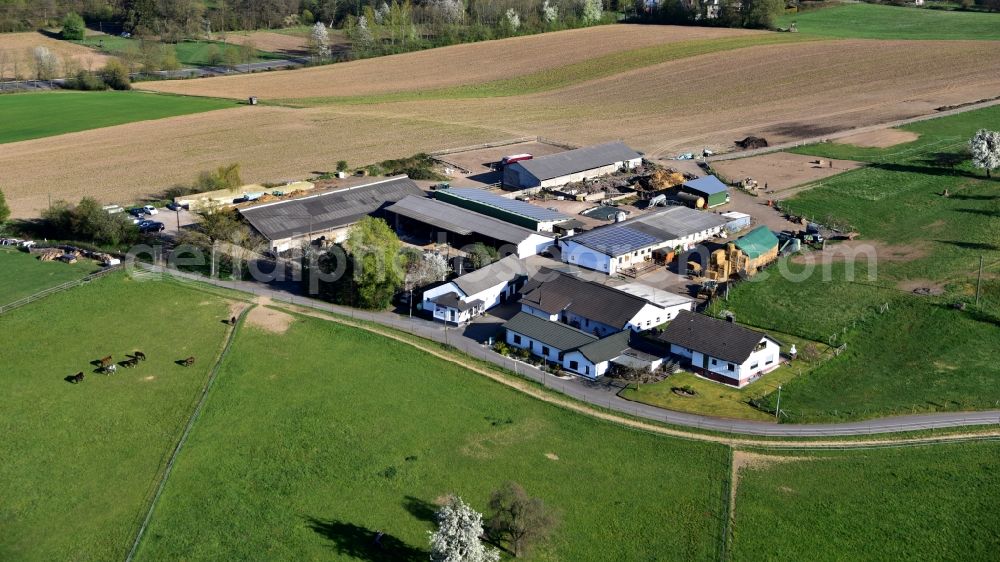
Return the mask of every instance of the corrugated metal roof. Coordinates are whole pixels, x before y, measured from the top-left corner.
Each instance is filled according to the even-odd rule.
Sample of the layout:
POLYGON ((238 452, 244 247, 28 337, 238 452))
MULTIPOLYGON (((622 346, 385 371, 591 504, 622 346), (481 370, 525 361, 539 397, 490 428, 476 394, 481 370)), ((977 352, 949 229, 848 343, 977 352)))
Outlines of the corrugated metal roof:
POLYGON ((424 193, 413 181, 404 175, 348 188, 320 193, 300 198, 257 205, 239 210, 242 216, 262 235, 271 241, 330 230, 350 225, 381 208, 387 203, 399 200, 407 196, 424 193))
POLYGON ((679 312, 676 318, 655 339, 696 351, 724 361, 740 364, 746 361, 766 334, 749 329, 731 322, 684 310, 679 312))
POLYGON ((558 322, 554 322, 523 312, 519 312, 502 326, 506 329, 515 332, 561 351, 574 349, 592 342, 597 341, 597 337, 558 322))
POLYGON ((517 256, 512 254, 489 265, 454 279, 452 282, 468 296, 473 295, 502 283, 509 283, 522 276, 526 275, 526 266, 517 256))
POLYGON ((517 162, 514 166, 520 166, 537 179, 544 180, 555 178, 597 168, 620 162, 641 158, 640 154, 619 141, 612 142, 568 151, 517 162))
POLYGON ((745 253, 750 259, 755 259, 777 247, 779 243, 778 239, 768 227, 761 225, 751 231, 737 240, 734 244, 745 253))
POLYGON ((500 209, 507 212, 542 222, 561 221, 571 218, 562 213, 548 209, 523 201, 507 198, 484 190, 472 188, 450 188, 436 192, 440 194, 450 195, 500 209))
POLYGON ((725 225, 728 221, 718 215, 681 206, 671 206, 659 211, 647 214, 621 222, 599 227, 592 230, 565 239, 573 241, 599 252, 614 257, 649 247, 670 240, 678 239, 693 234, 725 225))
POLYGON ((533 235, 549 236, 516 225, 437 200, 410 195, 386 208, 386 212, 391 212, 461 235, 477 233, 493 239, 518 245, 533 235))
POLYGON ((728 191, 728 187, 714 175, 707 176, 688 181, 682 184, 684 187, 701 192, 707 195, 711 195, 728 191))

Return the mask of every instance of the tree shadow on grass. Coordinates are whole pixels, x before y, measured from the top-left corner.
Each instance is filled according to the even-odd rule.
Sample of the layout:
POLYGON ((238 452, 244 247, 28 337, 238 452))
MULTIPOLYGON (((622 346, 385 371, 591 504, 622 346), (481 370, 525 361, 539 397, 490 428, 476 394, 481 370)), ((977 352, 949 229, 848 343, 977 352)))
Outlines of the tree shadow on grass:
POLYGON ((310 528, 333 543, 333 547, 338 554, 374 562, 387 561, 427 560, 429 555, 427 551, 410 546, 401 540, 389 534, 384 534, 377 540, 377 532, 367 528, 350 523, 334 520, 325 520, 309 517, 307 521, 310 528))
POLYGON ((956 210, 963 213, 980 215, 988 217, 995 217, 1000 216, 1000 212, 991 210, 981 209, 965 208, 961 208, 956 210))
POLYGON ((928 166, 908 164, 886 163, 871 164, 871 168, 894 172, 914 173, 918 174, 936 176, 966 177, 980 179, 986 179, 981 176, 970 172, 953 168, 949 168, 937 166, 928 166))
POLYGON ((427 522, 436 522, 436 514, 439 508, 432 503, 416 497, 407 495, 404 499, 403 506, 412 516, 419 520, 427 522))
POLYGON ((986 243, 952 240, 936 240, 936 242, 952 245, 959 248, 972 250, 991 251, 995 251, 999 249, 996 245, 986 243))

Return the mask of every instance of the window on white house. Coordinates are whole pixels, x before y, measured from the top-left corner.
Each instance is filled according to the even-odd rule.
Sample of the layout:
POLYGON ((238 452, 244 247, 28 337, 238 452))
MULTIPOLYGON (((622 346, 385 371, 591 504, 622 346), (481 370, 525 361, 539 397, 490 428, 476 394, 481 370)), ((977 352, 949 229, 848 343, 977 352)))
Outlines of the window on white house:
POLYGON ((589 366, 586 366, 585 369, 585 374, 589 375, 590 373, 590 371, 589 366))
POLYGON ((750 366, 750 368, 751 370, 756 369, 758 368, 759 364, 760 363, 756 363, 750 366))
POLYGON ((732 372, 736 370, 736 368, 734 364, 730 363, 728 363, 727 366, 728 371, 732 372))
POLYGON ((577 361, 570 361, 569 364, 569 368, 573 370, 578 370, 579 365, 577 361))
POLYGON ((516 344, 520 344, 522 343, 522 339, 520 335, 515 335, 517 334, 513 335, 513 342, 516 344))
POLYGON ((542 355, 547 356, 549 355, 550 351, 549 347, 545 346, 543 346, 542 349, 542 355))
POLYGON ((766 361, 765 365, 769 365, 773 363, 774 362, 774 358, 772 357, 766 361))
POLYGON ((651 325, 651 321, 650 320, 646 320, 645 325, 647 327, 649 327, 651 325))
POLYGON ((766 340, 763 340, 756 346, 754 351, 760 351, 766 348, 766 340))
POLYGON ((660 317, 656 317, 656 320, 655 320, 657 324, 661 323, 661 319, 660 317))
POLYGON ((711 359, 711 365, 715 366, 716 364, 717 366, 717 360, 715 359, 711 359))

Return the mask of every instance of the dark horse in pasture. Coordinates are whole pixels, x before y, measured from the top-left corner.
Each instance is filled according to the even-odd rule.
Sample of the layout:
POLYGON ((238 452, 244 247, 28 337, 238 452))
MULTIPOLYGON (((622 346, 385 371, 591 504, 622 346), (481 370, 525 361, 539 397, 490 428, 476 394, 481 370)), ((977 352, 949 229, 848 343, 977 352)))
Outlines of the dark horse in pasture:
POLYGON ((64 379, 68 382, 75 384, 83 382, 84 378, 84 372, 78 372, 77 374, 68 376, 64 379))

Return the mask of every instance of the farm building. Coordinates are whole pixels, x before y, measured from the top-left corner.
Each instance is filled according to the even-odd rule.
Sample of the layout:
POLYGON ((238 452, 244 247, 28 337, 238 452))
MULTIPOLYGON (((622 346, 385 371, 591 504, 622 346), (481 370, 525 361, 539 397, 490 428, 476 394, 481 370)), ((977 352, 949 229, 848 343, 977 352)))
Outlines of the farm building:
POLYGON ((727 186, 714 175, 707 176, 684 182, 681 187, 681 191, 700 197, 704 199, 706 208, 713 208, 728 203, 730 199, 727 186))
POLYGON ((631 169, 641 165, 642 155, 620 142, 612 142, 568 151, 517 162, 504 167, 503 184, 506 188, 518 190, 555 187, 570 183, 598 177, 613 173, 623 169, 631 169))
POLYGON ((510 299, 527 277, 525 265, 516 256, 511 255, 451 281, 424 291, 422 308, 436 320, 457 324, 465 323, 488 310, 510 299))
POLYGON ((451 244, 456 247, 482 242, 497 249, 503 254, 513 254, 520 258, 535 255, 542 252, 554 243, 551 235, 538 232, 469 210, 437 200, 415 195, 400 199, 385 210, 393 216, 393 223, 397 231, 409 233, 419 232, 434 239, 441 234, 451 244))
POLYGON ((527 350, 534 355, 559 365, 563 369, 591 379, 604 375, 612 365, 616 363, 637 368, 655 369, 662 364, 665 351, 657 353, 646 342, 639 342, 635 334, 629 331, 618 332, 606 337, 600 338, 561 323, 551 321, 520 311, 503 325, 506 343, 513 347, 527 350))
POLYGON ((767 227, 762 225, 754 229, 736 241, 735 245, 746 257, 746 271, 751 274, 777 259, 779 246, 779 239, 767 227))
POLYGON ((685 311, 679 314, 656 339, 670 346, 670 352, 689 361, 695 372, 712 380, 735 386, 742 387, 780 366, 780 342, 763 333, 740 326, 731 321, 717 319, 697 313, 685 311))
POLYGON ((423 193, 413 181, 404 175, 371 182, 347 188, 328 191, 298 198, 261 204, 239 209, 240 213, 260 235, 267 239, 271 250, 279 252, 289 250, 297 245, 323 237, 330 242, 340 242, 345 239, 348 227, 367 215, 378 212, 390 203, 411 195, 423 193))
POLYGON ((652 262, 656 249, 689 249, 698 243, 718 235, 728 221, 718 215, 679 206, 672 206, 631 219, 597 228, 562 240, 561 259, 566 262, 613 275, 620 272, 638 269, 652 262))
POLYGON ((625 330, 640 331, 654 327, 672 318, 682 309, 690 309, 690 301, 659 304, 628 292, 545 268, 525 283, 520 301, 522 311, 552 321, 559 321, 597 336, 602 337, 625 330))
POLYGON ((587 217, 608 222, 620 222, 625 220, 630 212, 611 206, 598 206, 593 208, 582 211, 580 214, 587 217))
POLYGON ((709 264, 705 274, 709 279, 722 281, 738 275, 745 276, 752 276, 760 269, 777 259, 779 242, 778 238, 765 226, 759 226, 734 242, 729 242, 722 248, 713 251, 709 257, 709 264))
POLYGON ((726 224, 725 229, 730 232, 737 232, 749 227, 752 223, 752 219, 751 215, 740 212, 733 211, 724 213, 720 215, 730 221, 726 224))
POLYGON ((308 192, 315 189, 315 184, 307 181, 296 181, 277 187, 266 187, 260 184, 249 184, 235 188, 218 190, 176 197, 174 202, 192 211, 198 211, 232 205, 240 200, 254 200, 266 193, 275 194, 273 193, 288 194, 295 192, 308 192))
POLYGON ((439 200, 539 232, 552 232, 558 229, 558 225, 566 224, 572 218, 559 212, 483 190, 471 188, 449 188, 435 191, 435 197, 439 200))

